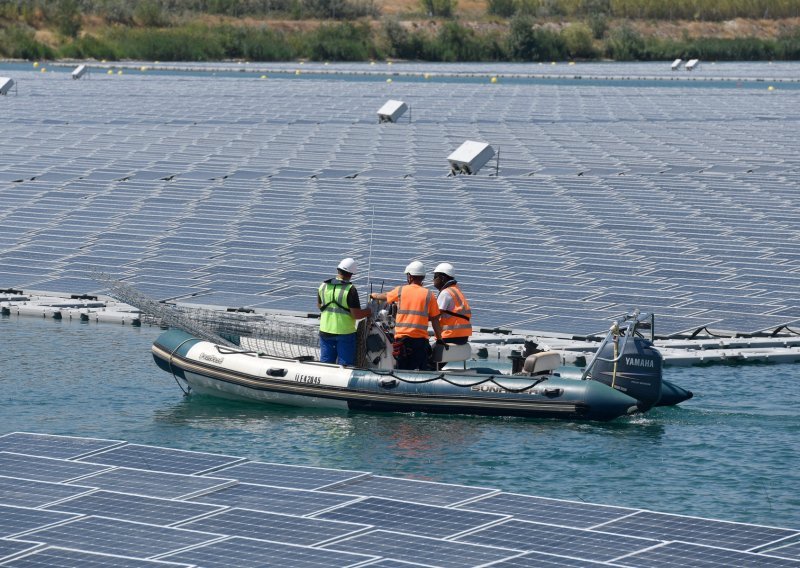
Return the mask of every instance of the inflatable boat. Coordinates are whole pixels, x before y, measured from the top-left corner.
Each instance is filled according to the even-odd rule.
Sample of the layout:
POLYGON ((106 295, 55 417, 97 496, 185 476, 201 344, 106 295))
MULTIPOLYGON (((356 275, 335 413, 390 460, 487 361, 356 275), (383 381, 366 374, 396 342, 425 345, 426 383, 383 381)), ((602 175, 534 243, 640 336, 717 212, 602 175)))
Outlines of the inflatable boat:
POLYGON ((662 357, 640 331, 652 325, 652 316, 633 313, 615 322, 580 378, 562 377, 557 371, 563 360, 558 352, 522 353, 514 358, 511 375, 490 369, 449 368, 470 356, 469 345, 439 349, 435 359, 441 371, 401 371, 392 368, 391 337, 378 321, 370 322, 361 336, 363 366, 349 367, 318 362, 306 357, 277 357, 254 350, 224 345, 199 338, 180 329, 172 329, 161 334, 151 348, 157 365, 172 375, 186 393, 191 391, 228 398, 250 400, 275 404, 329 409, 513 416, 598 420, 602 421, 644 412, 656 406, 677 404, 692 397, 691 392, 662 380, 662 357))

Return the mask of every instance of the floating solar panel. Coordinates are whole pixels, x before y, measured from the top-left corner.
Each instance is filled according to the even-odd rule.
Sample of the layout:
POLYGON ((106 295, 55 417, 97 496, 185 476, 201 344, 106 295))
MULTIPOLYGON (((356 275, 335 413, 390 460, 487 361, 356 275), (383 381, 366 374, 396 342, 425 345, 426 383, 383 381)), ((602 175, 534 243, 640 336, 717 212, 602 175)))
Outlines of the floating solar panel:
POLYGON ((493 564, 491 564, 492 568, 599 568, 619 565, 593 561, 535 552, 530 552, 493 564))
MULTIPOLYGON (((499 493, 464 505, 458 508, 474 511, 488 512, 512 516, 517 519, 526 520, 569 527, 590 528, 613 520, 626 518, 638 510, 601 505, 506 493, 499 493)), ((648 538, 658 538, 652 535, 638 535, 648 538)))
POLYGON ((800 531, 794 530, 707 519, 645 511, 641 511, 632 515, 594 527, 605 532, 662 540, 679 540, 689 543, 728 548, 734 550, 746 551, 777 542, 790 537, 800 537, 800 531))
POLYGON ((746 566, 772 568, 788 568, 797 566, 797 561, 754 554, 727 549, 677 542, 671 542, 666 544, 614 560, 614 565, 636 567, 657 567, 690 566, 700 568, 725 568, 733 566, 742 567, 746 566))
POLYGON ((449 537, 506 519, 505 515, 469 511, 373 497, 369 497, 316 515, 317 518, 370 524, 380 529, 434 537, 449 537))
POLYGON ((796 542, 794 543, 776 547, 768 547, 763 553, 767 555, 796 560, 800 561, 800 542, 796 542))
POLYGON ((547 553, 592 560, 598 562, 609 561, 615 558, 661 544, 659 540, 632 537, 622 535, 575 529, 525 521, 512 520, 468 534, 455 540, 461 542, 547 553))
POLYGON ((435 505, 448 506, 486 496, 497 492, 496 490, 407 479, 403 479, 381 476, 367 476, 332 486, 331 490, 344 493, 351 493, 355 495, 372 496, 435 505))
POLYGON ((22 478, 32 480, 58 482, 67 481, 110 469, 106 466, 89 464, 57 459, 39 457, 2 451, 0 455, 0 470, 5 476, 22 478))
POLYGON ((93 488, 38 481, 0 476, 0 504, 35 508, 90 492, 93 488))
POLYGON ((122 520, 131 521, 163 526, 173 525, 216 512, 220 511, 222 507, 182 501, 141 496, 101 490, 58 503, 44 508, 64 512, 102 516, 122 520))
POLYGON ((316 489, 367 476, 366 472, 339 470, 258 462, 248 462, 230 466, 215 472, 215 475, 233 478, 243 483, 258 484, 299 489, 316 489))
POLYGON ((214 515, 179 525, 183 528, 235 536, 247 537, 301 545, 318 545, 326 541, 337 539, 371 528, 369 525, 340 522, 278 514, 237 508, 233 508, 214 515))
POLYGON ((116 555, 95 553, 56 547, 49 547, 11 561, 3 565, 15 568, 74 568, 78 567, 85 568, 190 568, 190 565, 161 561, 138 559, 116 555))
POLYGON ((17 541, 0 538, 0 562, 11 559, 13 557, 18 556, 26 552, 32 551, 43 546, 42 544, 38 543, 22 541, 17 541))
POLYGON ((141 495, 150 497, 173 498, 187 498, 236 484, 235 480, 212 477, 203 477, 141 470, 125 468, 116 468, 94 475, 80 481, 81 485, 89 485, 111 491, 141 495))
POLYGON ((85 517, 70 522, 28 533, 26 539, 45 543, 54 546, 59 546, 93 552, 145 558, 170 553, 184 548, 220 539, 220 535, 175 528, 171 528, 99 517, 85 517))
POLYGON ((403 561, 424 566, 434 566, 442 568, 461 568, 471 566, 481 566, 491 562, 521 554, 518 550, 482 546, 390 531, 377 530, 329 544, 325 548, 365 554, 372 554, 398 561, 403 561))
MULTIPOLYGON (((77 518, 78 515, 3 505, 0 505, 0 538, 5 537, 9 537, 51 525, 68 521, 77 518)), ((36 539, 28 539, 30 540, 39 541, 36 539)))
POLYGON ((309 515, 359 499, 357 496, 343 494, 292 489, 243 483, 211 492, 192 499, 193 501, 198 502, 244 508, 268 512, 291 514, 304 516, 309 515))
POLYGON ((208 453, 140 445, 136 444, 127 444, 92 456, 83 460, 99 464, 162 472, 189 474, 200 474, 218 469, 245 460, 241 458, 208 453))
POLYGON ((342 552, 331 550, 297 546, 275 542, 236 537, 164 557, 165 560, 190 563, 207 568, 258 568, 264 566, 290 566, 294 568, 343 568, 360 565, 376 557, 367 555, 342 552))

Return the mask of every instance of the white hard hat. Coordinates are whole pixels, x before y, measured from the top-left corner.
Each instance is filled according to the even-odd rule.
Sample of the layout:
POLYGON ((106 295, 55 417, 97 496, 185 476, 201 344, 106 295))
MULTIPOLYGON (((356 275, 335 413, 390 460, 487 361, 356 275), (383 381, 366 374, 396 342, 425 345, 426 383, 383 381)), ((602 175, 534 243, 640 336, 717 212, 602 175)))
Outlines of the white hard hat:
POLYGON ((437 265, 433 272, 436 273, 442 273, 455 279, 455 270, 452 264, 444 262, 446 263, 441 263, 437 265))
POLYGON ((425 269, 423 263, 419 261, 413 261, 409 263, 405 269, 405 273, 414 276, 425 276, 425 269))
POLYGON ((343 271, 347 272, 351 274, 356 274, 357 268, 356 261, 352 258, 349 257, 342 260, 337 267, 339 269, 343 271))

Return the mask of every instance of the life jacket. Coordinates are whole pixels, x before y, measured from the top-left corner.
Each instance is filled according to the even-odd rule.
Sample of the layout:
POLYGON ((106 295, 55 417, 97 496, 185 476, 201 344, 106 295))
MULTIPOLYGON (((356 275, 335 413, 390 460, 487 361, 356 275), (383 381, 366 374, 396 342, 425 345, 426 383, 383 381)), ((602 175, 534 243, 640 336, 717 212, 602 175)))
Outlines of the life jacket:
POLYGON ((472 335, 472 327, 470 322, 471 316, 471 309, 466 299, 458 286, 454 284, 441 290, 440 294, 449 293, 453 300, 453 310, 441 310, 440 323, 442 327, 442 339, 454 338, 469 337, 472 335))
POLYGON ((395 337, 428 338, 429 306, 431 302, 436 306, 434 294, 426 288, 416 284, 411 284, 398 287, 398 295, 397 302, 398 308, 395 323, 395 337))
POLYGON ((334 279, 321 283, 318 291, 319 297, 321 302, 320 331, 332 334, 341 335, 355 333, 356 329, 356 322, 347 305, 347 295, 352 287, 351 283, 334 279))

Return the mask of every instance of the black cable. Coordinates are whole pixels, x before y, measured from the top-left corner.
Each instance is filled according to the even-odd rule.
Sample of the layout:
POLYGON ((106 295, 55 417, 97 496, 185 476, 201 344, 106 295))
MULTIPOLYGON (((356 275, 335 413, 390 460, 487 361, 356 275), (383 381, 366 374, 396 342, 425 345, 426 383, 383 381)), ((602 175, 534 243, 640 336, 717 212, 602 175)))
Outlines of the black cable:
POLYGON ((464 388, 470 388, 484 384, 489 382, 506 391, 515 394, 525 392, 550 378, 546 376, 534 381, 531 385, 518 389, 502 385, 496 380, 496 375, 491 375, 484 379, 468 384, 463 384, 452 381, 447 378, 446 374, 442 373, 436 376, 427 379, 419 380, 414 380, 406 379, 395 374, 394 371, 383 373, 376 371, 370 371, 374 374, 384 377, 391 377, 408 384, 424 384, 439 380, 441 380, 453 386, 464 388))

